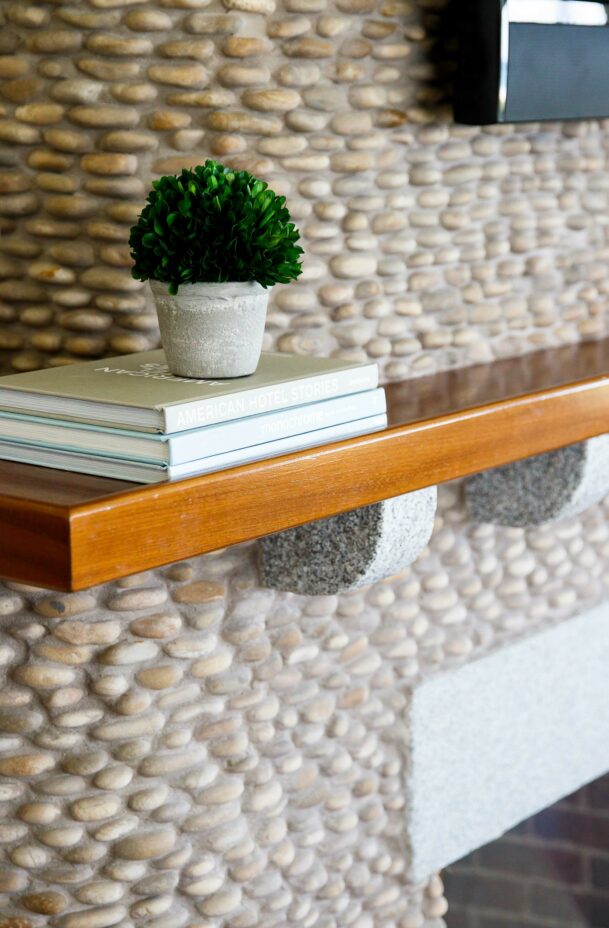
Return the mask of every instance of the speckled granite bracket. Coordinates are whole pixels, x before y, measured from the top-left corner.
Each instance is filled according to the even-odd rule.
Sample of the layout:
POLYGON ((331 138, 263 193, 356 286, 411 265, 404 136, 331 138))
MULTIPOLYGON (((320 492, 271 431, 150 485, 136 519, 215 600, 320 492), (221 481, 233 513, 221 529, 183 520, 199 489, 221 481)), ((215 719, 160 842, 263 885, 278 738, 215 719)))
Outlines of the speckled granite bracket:
POLYGON ((261 584, 267 587, 309 595, 330 595, 360 587, 396 573, 415 560, 429 540, 433 529, 437 500, 436 487, 430 487, 281 532, 261 540, 259 544, 259 564, 261 584))
POLYGON ((477 474, 466 481, 465 493, 468 510, 473 521, 509 526, 528 527, 549 523, 578 514, 604 497, 609 491, 609 435, 602 435, 593 439, 477 474))

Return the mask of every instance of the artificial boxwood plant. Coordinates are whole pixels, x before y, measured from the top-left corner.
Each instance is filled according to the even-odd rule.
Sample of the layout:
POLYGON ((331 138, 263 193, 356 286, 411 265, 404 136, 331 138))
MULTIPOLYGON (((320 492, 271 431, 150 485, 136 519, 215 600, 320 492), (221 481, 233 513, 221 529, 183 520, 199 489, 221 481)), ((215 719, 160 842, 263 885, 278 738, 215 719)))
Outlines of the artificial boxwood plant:
POLYGON ((179 176, 164 176, 155 181, 136 225, 132 227, 129 240, 133 261, 132 276, 140 280, 152 279, 169 283, 169 293, 176 294, 181 283, 256 281, 266 288, 278 283, 288 283, 302 273, 299 259, 304 250, 296 244, 300 234, 291 221, 284 197, 269 189, 268 184, 245 171, 236 171, 209 159, 204 165, 182 170, 179 176))

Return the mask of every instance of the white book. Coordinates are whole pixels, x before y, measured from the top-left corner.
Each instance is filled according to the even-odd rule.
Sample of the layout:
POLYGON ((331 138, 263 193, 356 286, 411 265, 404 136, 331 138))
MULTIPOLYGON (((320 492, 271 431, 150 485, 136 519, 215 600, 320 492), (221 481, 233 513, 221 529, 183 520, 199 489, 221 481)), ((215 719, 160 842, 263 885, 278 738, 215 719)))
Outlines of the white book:
POLYGON ((218 380, 184 378, 170 374, 162 349, 113 358, 6 376, 0 379, 0 409, 11 412, 141 431, 174 433, 368 390, 378 386, 378 369, 375 363, 357 364, 343 360, 292 355, 269 352, 263 353, 255 373, 247 377, 218 380))
POLYGON ((0 413, 0 439, 64 450, 174 466, 191 461, 333 426, 338 424, 384 413, 386 409, 385 391, 381 388, 374 390, 232 421, 174 434, 147 433, 94 426, 84 426, 77 423, 0 413))
POLYGON ((139 462, 98 456, 0 440, 0 459, 140 483, 155 483, 223 470, 232 467, 342 440, 374 432, 386 428, 388 416, 380 414, 297 435, 287 437, 174 466, 139 462))

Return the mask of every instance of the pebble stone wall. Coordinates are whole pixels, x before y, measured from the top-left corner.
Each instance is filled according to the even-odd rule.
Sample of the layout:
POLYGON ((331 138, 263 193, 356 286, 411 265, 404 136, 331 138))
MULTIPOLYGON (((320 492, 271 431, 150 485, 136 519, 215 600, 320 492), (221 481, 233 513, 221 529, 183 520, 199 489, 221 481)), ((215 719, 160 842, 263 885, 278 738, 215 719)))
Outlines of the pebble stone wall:
POLYGON ((9 324, 0 335, 6 366, 19 371, 85 358, 146 349, 157 344, 157 328, 145 287, 130 278, 127 239, 153 177, 214 157, 259 174, 288 196, 307 254, 304 276, 297 284, 275 290, 268 320, 267 346, 283 351, 378 359, 387 380, 600 335, 606 331, 606 295, 609 289, 607 223, 609 197, 607 124, 595 122, 478 129, 452 125, 447 97, 455 46, 446 32, 448 0, 59 0, 1 1, 0 11, 0 320, 9 324))
POLYGON ((550 620, 558 621, 607 597, 609 542, 609 502, 551 529, 509 529, 470 525, 462 505, 459 485, 441 487, 434 537, 417 562, 398 576, 356 592, 334 596, 305 597, 259 589, 251 544, 80 593, 62 595, 6 583, 1 590, 0 790, 0 928, 138 928, 424 928, 442 928, 446 905, 439 877, 415 888, 404 883, 404 711, 410 686, 423 675, 467 659, 550 620))
MULTIPOLYGON (((146 288, 130 278, 127 237, 153 177, 213 156, 263 176, 288 197, 307 252, 302 280, 273 292, 266 339, 280 351, 378 359, 387 380, 605 334, 609 255, 606 239, 608 125, 601 122, 477 130, 452 125, 446 99, 455 50, 443 33, 447 0, 40 0, 21 3, 0 0, 0 348, 4 369, 20 371, 157 346, 158 335, 146 288)), ((444 487, 431 547, 402 575, 353 594, 305 598, 258 588, 252 547, 245 546, 78 594, 61 596, 5 584, 0 595, 0 813, 0 928, 432 928, 442 928, 446 905, 440 878, 409 888, 404 879, 401 711, 416 678, 545 622, 559 620, 607 596, 608 505, 546 531, 469 526, 456 487, 444 487)))

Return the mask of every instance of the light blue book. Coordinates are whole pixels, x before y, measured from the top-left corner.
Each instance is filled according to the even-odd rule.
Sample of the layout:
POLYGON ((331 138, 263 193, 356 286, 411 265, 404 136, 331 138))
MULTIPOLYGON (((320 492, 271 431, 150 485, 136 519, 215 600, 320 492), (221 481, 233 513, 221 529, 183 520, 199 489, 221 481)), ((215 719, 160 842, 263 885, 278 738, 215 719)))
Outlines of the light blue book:
POLYGON ((385 390, 379 388, 372 390, 190 430, 169 434, 151 433, 98 426, 5 412, 0 412, 0 440, 62 451, 174 466, 299 435, 386 413, 385 390))
POLYGON ((152 483, 194 476, 226 469, 232 467, 342 440, 377 431, 387 427, 387 418, 384 413, 300 434, 290 436, 176 465, 141 462, 69 451, 48 447, 0 440, 0 459, 141 483, 152 483))

